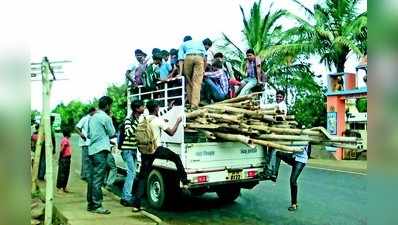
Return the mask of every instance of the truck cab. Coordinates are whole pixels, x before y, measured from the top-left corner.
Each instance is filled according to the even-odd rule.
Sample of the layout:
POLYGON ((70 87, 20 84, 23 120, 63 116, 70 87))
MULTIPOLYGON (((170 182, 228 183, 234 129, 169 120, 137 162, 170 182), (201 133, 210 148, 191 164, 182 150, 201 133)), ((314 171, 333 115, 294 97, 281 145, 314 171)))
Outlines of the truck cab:
MULTIPOLYGON (((163 107, 167 107, 171 101, 175 101, 175 106, 163 116, 171 126, 175 123, 177 117, 181 115, 184 119, 173 138, 162 131, 161 138, 162 146, 166 147, 178 154, 188 175, 190 182, 188 189, 192 195, 200 195, 207 192, 216 192, 219 198, 225 201, 233 201, 239 197, 241 188, 252 189, 261 181, 255 176, 264 170, 265 160, 263 146, 250 147, 238 142, 230 142, 210 140, 200 133, 185 130, 185 82, 184 77, 178 77, 168 82, 158 83, 156 91, 146 91, 144 87, 128 88, 128 105, 135 99, 155 99, 161 102, 163 107)), ((146 182, 146 190, 149 204, 155 208, 162 208, 176 196, 181 190, 179 184, 175 175, 176 167, 172 161, 156 159, 146 182)), ((125 165, 118 151, 114 153, 117 168, 125 170, 125 165)), ((137 167, 139 172, 140 162, 140 156, 138 152, 138 160, 137 167)), ((132 110, 128 107, 128 116, 132 110)))

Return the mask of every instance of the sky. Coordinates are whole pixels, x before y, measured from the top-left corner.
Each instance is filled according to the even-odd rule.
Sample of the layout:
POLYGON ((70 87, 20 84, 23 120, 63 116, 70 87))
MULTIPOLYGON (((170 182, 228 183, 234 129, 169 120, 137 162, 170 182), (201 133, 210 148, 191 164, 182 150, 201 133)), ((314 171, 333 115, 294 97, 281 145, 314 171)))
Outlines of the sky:
MULTIPOLYGON (((71 60, 72 62, 64 65, 62 77, 68 79, 54 82, 52 90, 51 103, 51 108, 62 102, 67 103, 75 99, 85 102, 105 94, 106 87, 112 84, 120 84, 124 82, 124 74, 129 65, 135 62, 133 55, 135 49, 140 48, 149 54, 152 48, 157 47, 163 49, 178 48, 185 35, 190 35, 195 39, 202 40, 207 37, 213 40, 219 40, 222 32, 226 34, 236 43, 242 43, 242 19, 239 4, 247 11, 254 1, 248 0, 187 0, 103 1, 83 1, 72 0, 68 1, 41 1, 30 21, 32 25, 46 24, 43 26, 31 26, 28 44, 32 62, 40 62, 43 56, 48 56, 50 61, 63 60, 71 60), (45 26, 49 29, 40 29, 45 26)), ((32 82, 31 89, 31 108, 40 110, 42 105, 41 100, 41 82, 32 82)), ((302 11, 289 0, 278 0, 273 3, 273 9, 284 8, 299 16, 304 16, 302 11)), ((311 58, 312 70, 317 74, 325 74, 329 73, 324 65, 319 64, 317 58, 311 58)), ((354 72, 357 61, 356 57, 351 57, 346 65, 346 71, 354 72)), ((318 1, 312 0, 305 0, 305 6, 312 7, 318 1)), ((291 27, 294 22, 285 20, 281 23, 286 27, 291 27)), ((263 6, 267 10, 270 1, 262 0, 263 6)), ((364 11, 367 6, 364 0, 359 9, 364 11)))

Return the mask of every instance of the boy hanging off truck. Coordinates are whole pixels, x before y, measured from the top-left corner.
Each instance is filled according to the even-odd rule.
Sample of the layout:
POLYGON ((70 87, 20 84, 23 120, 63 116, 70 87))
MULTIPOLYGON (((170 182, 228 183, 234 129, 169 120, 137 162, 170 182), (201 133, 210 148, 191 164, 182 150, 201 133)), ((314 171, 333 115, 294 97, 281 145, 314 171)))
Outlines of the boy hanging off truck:
POLYGON ((143 117, 138 126, 136 132, 138 149, 141 153, 141 168, 138 177, 138 185, 134 187, 133 213, 141 210, 141 200, 144 195, 145 186, 145 182, 151 170, 152 165, 155 159, 164 159, 169 160, 175 163, 177 170, 177 176, 181 181, 183 185, 188 185, 189 181, 181 160, 179 156, 168 148, 161 146, 161 142, 160 138, 162 130, 169 135, 172 136, 176 133, 178 127, 182 121, 182 117, 178 117, 174 127, 169 127, 164 119, 159 116, 159 103, 155 100, 149 100, 146 105, 150 115, 143 117))

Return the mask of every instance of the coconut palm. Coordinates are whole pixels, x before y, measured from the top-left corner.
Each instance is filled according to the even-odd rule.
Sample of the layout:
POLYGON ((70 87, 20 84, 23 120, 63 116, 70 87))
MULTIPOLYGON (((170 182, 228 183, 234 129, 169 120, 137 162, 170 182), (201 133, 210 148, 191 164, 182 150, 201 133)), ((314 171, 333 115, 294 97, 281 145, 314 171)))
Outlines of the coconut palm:
MULTIPOLYGON (((315 121, 314 125, 322 125, 318 122, 324 119, 324 113, 319 113, 322 111, 315 107, 309 108, 308 105, 317 105, 323 108, 323 91, 319 84, 314 80, 313 72, 310 69, 310 65, 306 62, 307 56, 298 51, 294 51, 295 45, 290 50, 292 39, 285 35, 285 31, 283 30, 280 22, 282 18, 287 18, 290 14, 285 10, 280 10, 272 11, 272 4, 264 14, 261 10, 261 0, 252 4, 248 17, 241 6, 240 9, 242 14, 243 24, 244 49, 251 48, 255 51, 256 55, 262 59, 262 68, 268 77, 267 85, 276 90, 284 90, 287 95, 288 105, 294 105, 296 101, 304 99, 309 99, 305 102, 301 101, 298 107, 293 107, 293 112, 301 112, 300 109, 307 109, 309 112, 301 117, 297 117, 300 124, 309 125, 310 118, 317 114, 320 119, 315 121), (281 46, 287 46, 282 49, 281 46)), ((243 71, 245 64, 245 52, 227 36, 223 34, 225 42, 221 47, 227 58, 234 67, 235 75, 246 76, 243 71)))
POLYGON ((315 55, 320 56, 320 62, 325 64, 331 71, 333 65, 337 72, 344 72, 344 65, 349 54, 353 53, 359 57, 363 56, 367 51, 367 12, 359 13, 357 8, 361 0, 326 0, 321 4, 315 4, 313 9, 308 8, 297 0, 292 0, 297 4, 306 12, 307 18, 302 18, 292 15, 298 22, 298 26, 288 30, 285 34, 285 40, 290 40, 290 44, 285 44, 273 47, 272 50, 267 52, 267 56, 283 52, 287 54, 298 54, 315 55))
MULTIPOLYGON (((247 17, 241 5, 240 8, 243 20, 243 29, 242 31, 244 38, 245 49, 251 48, 259 56, 263 59, 262 55, 266 55, 271 45, 272 46, 281 44, 282 28, 279 22, 281 18, 285 17, 289 13, 285 10, 280 10, 272 11, 272 5, 268 8, 270 8, 264 15, 261 10, 261 0, 257 2, 254 2, 251 8, 249 17, 248 15, 247 17)), ((223 33, 225 44, 221 48, 226 51, 226 56, 234 66, 238 73, 245 74, 242 72, 244 66, 245 52, 226 35, 223 33)))
MULTIPOLYGON (((252 48, 256 54, 262 59, 262 70, 268 75, 268 85, 274 89, 283 89, 286 93, 290 92, 294 97, 296 89, 290 85, 295 80, 306 80, 303 76, 313 75, 309 69, 310 65, 302 60, 306 57, 298 57, 301 53, 292 51, 288 52, 283 48, 278 52, 276 47, 282 46, 288 41, 285 36, 280 21, 282 18, 286 18, 290 13, 285 10, 272 11, 272 3, 266 12, 262 14, 261 0, 252 4, 249 16, 246 15, 242 7, 240 7, 243 21, 243 33, 245 49, 252 48)), ((245 65, 245 52, 226 35, 223 33, 225 43, 222 48, 225 53, 226 57, 232 64, 236 75, 245 76, 244 69, 245 65)))

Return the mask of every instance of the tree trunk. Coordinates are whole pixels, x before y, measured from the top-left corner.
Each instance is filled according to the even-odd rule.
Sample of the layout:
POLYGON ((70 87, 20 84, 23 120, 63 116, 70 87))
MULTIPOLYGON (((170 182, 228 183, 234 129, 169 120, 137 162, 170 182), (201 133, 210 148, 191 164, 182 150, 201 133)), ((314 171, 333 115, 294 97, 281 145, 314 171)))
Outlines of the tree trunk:
POLYGON ((339 73, 343 73, 345 69, 345 64, 349 50, 348 51, 348 52, 344 49, 342 53, 338 56, 338 58, 334 63, 334 64, 336 68, 336 72, 339 73))

